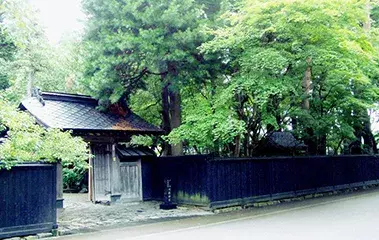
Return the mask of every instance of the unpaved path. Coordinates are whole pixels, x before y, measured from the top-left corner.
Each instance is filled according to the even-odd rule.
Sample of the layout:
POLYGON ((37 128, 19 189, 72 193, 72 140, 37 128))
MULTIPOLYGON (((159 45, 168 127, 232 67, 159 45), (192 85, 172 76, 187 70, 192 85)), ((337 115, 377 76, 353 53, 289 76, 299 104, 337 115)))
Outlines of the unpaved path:
POLYGON ((59 211, 58 218, 59 230, 63 235, 68 234, 82 232, 95 231, 106 228, 112 228, 126 226, 131 223, 148 221, 153 219, 176 218, 195 216, 209 215, 213 213, 194 207, 179 206, 178 209, 172 210, 160 210, 159 207, 160 202, 154 201, 150 201, 134 203, 117 203, 109 206, 98 204, 94 204, 87 199, 87 194, 64 194, 64 209, 59 211))

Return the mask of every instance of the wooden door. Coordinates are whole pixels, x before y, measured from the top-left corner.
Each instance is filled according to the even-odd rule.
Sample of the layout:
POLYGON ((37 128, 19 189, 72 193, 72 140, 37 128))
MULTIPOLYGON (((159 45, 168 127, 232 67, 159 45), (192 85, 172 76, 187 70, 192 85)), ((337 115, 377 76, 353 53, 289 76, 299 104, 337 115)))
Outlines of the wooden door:
POLYGON ((141 166, 141 162, 139 161, 134 161, 132 162, 122 162, 120 163, 121 175, 121 188, 122 194, 121 198, 122 200, 133 201, 137 201, 142 200, 142 189, 141 166))
POLYGON ((91 151, 94 156, 92 163, 93 163, 92 169, 93 173, 93 201, 97 202, 100 201, 110 201, 111 199, 110 175, 111 146, 106 144, 95 144, 91 146, 91 151))

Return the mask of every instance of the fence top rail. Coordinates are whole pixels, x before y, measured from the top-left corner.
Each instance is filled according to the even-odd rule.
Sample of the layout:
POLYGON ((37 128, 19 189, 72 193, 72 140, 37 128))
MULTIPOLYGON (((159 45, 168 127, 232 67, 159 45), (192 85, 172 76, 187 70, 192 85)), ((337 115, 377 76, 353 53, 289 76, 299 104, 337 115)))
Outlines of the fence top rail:
MULTIPOLYGON (((39 162, 27 162, 23 163, 20 163, 13 166, 12 168, 15 167, 49 167, 54 166, 57 164, 55 163, 39 162)), ((0 166, 2 164, 1 160, 0 162, 0 166)))
POLYGON ((184 155, 180 156, 162 156, 157 158, 160 160, 178 160, 176 159, 185 160, 208 160, 213 158, 212 155, 184 155))
POLYGON ((305 160, 326 159, 337 160, 344 159, 365 158, 379 159, 379 155, 336 155, 332 156, 285 156, 265 157, 245 157, 241 158, 229 157, 221 158, 223 157, 211 158, 208 160, 212 161, 270 161, 291 160, 305 160))
POLYGON ((49 163, 26 163, 24 164, 17 164, 16 167, 51 167, 56 165, 57 164, 49 163))
POLYGON ((215 157, 211 155, 184 155, 182 156, 172 156, 158 157, 159 160, 168 161, 209 161, 213 162, 214 161, 218 162, 223 161, 270 161, 293 160, 306 160, 325 159, 336 160, 347 159, 362 158, 379 159, 379 155, 341 155, 307 156, 285 156, 263 157, 215 157))

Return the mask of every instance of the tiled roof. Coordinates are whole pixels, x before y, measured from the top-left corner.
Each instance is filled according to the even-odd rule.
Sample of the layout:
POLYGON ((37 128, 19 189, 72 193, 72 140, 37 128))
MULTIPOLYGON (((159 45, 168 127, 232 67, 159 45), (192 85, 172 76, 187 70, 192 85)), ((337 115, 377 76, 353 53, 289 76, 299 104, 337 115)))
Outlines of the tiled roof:
POLYGON ((129 110, 124 116, 115 114, 108 112, 101 112, 96 109, 98 105, 97 101, 88 96, 58 93, 44 92, 39 96, 29 98, 21 102, 21 108, 27 111, 35 117, 39 123, 47 127, 58 128, 66 130, 91 130, 124 131, 144 133, 161 133, 161 129, 158 128, 146 122, 146 121, 129 110))
POLYGON ((123 145, 118 145, 116 149, 117 151, 117 152, 121 158, 126 157, 133 157, 152 156, 156 156, 154 152, 153 151, 149 149, 139 148, 133 148, 127 147, 123 145))
POLYGON ((267 138, 268 141, 272 144, 278 147, 285 148, 301 148, 306 147, 306 145, 300 141, 295 138, 292 133, 288 132, 272 132, 267 138))

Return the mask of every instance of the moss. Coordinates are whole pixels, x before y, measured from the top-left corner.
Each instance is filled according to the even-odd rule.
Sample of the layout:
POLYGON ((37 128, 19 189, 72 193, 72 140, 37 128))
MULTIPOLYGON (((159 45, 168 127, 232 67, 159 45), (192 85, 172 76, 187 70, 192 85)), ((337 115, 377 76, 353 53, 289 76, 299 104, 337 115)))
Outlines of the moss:
POLYGON ((176 194, 177 199, 179 202, 196 203, 206 204, 210 203, 210 201, 208 197, 199 193, 193 194, 188 194, 182 191, 178 191, 177 196, 176 194))

